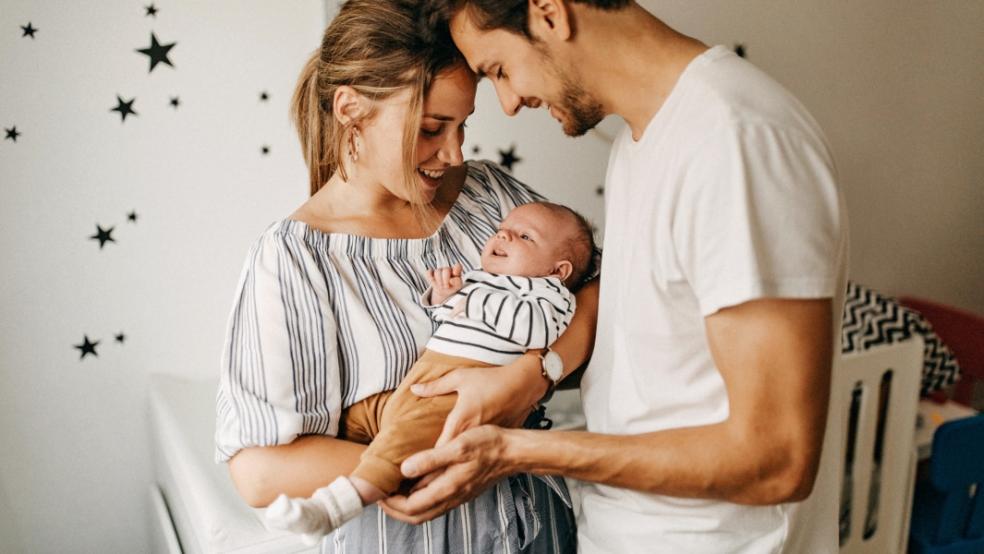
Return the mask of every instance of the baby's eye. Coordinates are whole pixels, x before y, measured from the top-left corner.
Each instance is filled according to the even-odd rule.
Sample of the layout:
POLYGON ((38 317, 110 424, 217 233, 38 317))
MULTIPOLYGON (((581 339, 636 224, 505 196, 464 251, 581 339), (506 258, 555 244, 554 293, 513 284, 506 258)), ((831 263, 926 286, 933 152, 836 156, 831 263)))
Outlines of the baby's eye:
POLYGON ((520 235, 521 240, 532 241, 532 239, 528 234, 524 233, 520 235))

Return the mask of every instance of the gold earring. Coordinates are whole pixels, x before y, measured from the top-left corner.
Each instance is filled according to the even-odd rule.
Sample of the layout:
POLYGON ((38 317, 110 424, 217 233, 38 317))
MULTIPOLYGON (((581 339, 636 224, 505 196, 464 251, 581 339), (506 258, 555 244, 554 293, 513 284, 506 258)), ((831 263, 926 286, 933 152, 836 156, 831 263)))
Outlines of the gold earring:
POLYGON ((357 128, 353 128, 350 133, 349 142, 349 157, 352 163, 358 162, 361 146, 361 141, 359 132, 357 128))

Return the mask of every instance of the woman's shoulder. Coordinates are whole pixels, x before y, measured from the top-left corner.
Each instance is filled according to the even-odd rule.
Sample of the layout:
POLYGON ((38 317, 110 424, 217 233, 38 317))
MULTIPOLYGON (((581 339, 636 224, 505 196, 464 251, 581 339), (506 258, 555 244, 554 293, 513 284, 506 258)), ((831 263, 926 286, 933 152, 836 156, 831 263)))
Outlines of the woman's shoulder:
POLYGON ((254 260, 273 260, 287 252, 303 251, 307 249, 297 247, 302 244, 310 243, 319 239, 306 224, 300 221, 289 218, 284 218, 270 223, 254 240, 249 250, 249 257, 254 260))

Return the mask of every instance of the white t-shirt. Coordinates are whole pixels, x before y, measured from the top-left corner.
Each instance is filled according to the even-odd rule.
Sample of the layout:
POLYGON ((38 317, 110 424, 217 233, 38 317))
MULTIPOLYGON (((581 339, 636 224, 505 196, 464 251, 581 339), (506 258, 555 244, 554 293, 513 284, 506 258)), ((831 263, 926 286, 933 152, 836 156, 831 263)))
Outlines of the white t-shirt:
MULTIPOLYGON (((685 71, 637 143, 626 128, 617 138, 610 159, 606 184, 606 226, 597 337, 591 364, 581 383, 588 431, 611 434, 634 434, 715 423, 727 419, 729 408, 725 386, 709 352, 703 319, 722 308, 765 297, 833 298, 836 342, 846 285, 847 223, 834 165, 821 130, 800 103, 771 78, 721 45, 698 56, 685 71)), ((578 526, 581 553, 614 553, 837 552, 836 451, 841 430, 828 424, 816 492, 803 503, 753 507, 717 501, 658 496, 604 485, 585 483, 578 526)))

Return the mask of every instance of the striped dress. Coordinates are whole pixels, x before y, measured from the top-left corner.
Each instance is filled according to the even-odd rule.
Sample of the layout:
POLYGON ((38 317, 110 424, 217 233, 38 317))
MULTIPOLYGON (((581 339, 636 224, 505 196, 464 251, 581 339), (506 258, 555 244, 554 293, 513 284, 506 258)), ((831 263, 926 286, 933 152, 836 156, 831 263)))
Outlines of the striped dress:
MULTIPOLYGON (((240 280, 226 335, 217 400, 216 461, 225 462, 243 447, 283 445, 304 434, 337 435, 342 410, 373 394, 396 388, 420 353, 437 326, 417 300, 428 286, 424 276, 427 269, 460 263, 465 271, 478 269, 482 246, 513 207, 543 198, 491 162, 469 162, 462 191, 439 229, 431 237, 420 239, 381 239, 321 232, 293 219, 273 223, 250 249, 240 280)), ((360 516, 324 539, 321 552, 466 553, 573 552, 577 534, 564 481, 556 478, 519 475, 502 480, 475 499, 424 525, 413 526, 391 519, 373 504, 360 516)))

